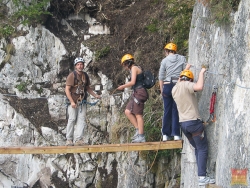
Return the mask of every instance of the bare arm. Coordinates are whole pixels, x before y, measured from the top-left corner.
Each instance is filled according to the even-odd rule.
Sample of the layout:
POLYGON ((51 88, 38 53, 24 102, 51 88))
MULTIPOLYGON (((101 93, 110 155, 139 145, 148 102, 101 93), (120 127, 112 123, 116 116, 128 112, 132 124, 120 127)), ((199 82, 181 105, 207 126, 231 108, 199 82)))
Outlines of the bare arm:
POLYGON ((131 80, 125 84, 118 87, 117 89, 119 90, 123 90, 125 88, 130 87, 134 85, 135 85, 136 81, 137 73, 138 75, 141 71, 142 70, 137 67, 138 66, 133 66, 131 69, 131 73, 132 71, 131 76, 131 80))
POLYGON ((163 89, 163 82, 164 84, 163 80, 159 80, 159 84, 161 93, 162 95, 163 89))
POLYGON ((162 60, 159 71, 158 75, 159 79, 159 83, 161 94, 162 96, 163 88, 164 80, 166 72, 165 67, 164 60, 162 60))
POLYGON ((202 68, 199 74, 198 80, 197 83, 195 83, 193 87, 194 91, 201 91, 203 89, 204 83, 204 74, 206 70, 205 68, 202 68))
POLYGON ((89 86, 85 87, 87 88, 87 92, 93 96, 94 97, 100 99, 101 97, 101 96, 96 94, 89 86))
POLYGON ((188 63, 187 64, 185 68, 185 70, 189 70, 190 69, 192 65, 188 63))

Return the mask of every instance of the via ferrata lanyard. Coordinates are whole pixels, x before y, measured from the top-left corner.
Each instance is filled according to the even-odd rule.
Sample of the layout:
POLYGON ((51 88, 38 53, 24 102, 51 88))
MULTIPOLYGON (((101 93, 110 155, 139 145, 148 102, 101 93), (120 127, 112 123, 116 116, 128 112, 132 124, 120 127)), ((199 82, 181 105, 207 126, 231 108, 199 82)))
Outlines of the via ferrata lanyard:
POLYGON ((205 123, 205 125, 209 123, 210 122, 215 122, 216 120, 216 115, 214 114, 214 110, 216 99, 216 93, 218 88, 216 87, 218 86, 213 86, 213 90, 212 95, 210 101, 210 115, 208 119, 205 123))

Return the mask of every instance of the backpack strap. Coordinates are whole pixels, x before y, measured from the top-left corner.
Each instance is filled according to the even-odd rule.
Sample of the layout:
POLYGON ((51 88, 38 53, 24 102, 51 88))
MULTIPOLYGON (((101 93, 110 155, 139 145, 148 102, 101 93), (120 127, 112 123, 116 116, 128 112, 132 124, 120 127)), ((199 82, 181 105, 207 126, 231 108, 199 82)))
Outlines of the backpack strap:
POLYGON ((74 85, 75 88, 78 84, 78 83, 77 74, 75 70, 73 71, 74 77, 74 84, 77 83, 77 85, 74 85))
MULTIPOLYGON (((89 82, 89 77, 87 73, 85 72, 83 72, 85 76, 85 82, 89 82)), ((85 91, 84 100, 86 100, 88 96, 88 95, 86 87, 84 87, 84 93, 85 91)))
POLYGON ((140 74, 136 75, 136 82, 132 87, 133 91, 134 90, 138 88, 142 88, 143 86, 143 82, 144 76, 143 72, 144 72, 142 67, 141 67, 137 65, 136 66, 140 69, 141 69, 142 72, 140 74))
MULTIPOLYGON (((78 83, 75 85, 74 86, 74 87, 78 86, 79 80, 77 78, 77 74, 75 70, 73 71, 74 77, 74 83, 78 83)), ((85 77, 85 84, 86 82, 89 78, 86 72, 83 72, 85 77)), ((81 80, 82 82, 84 81, 82 80, 81 80)))
POLYGON ((73 73, 74 75, 74 84, 76 84, 72 87, 76 87, 80 84, 78 83, 81 82, 82 80, 82 83, 84 83, 84 87, 83 85, 84 91, 84 96, 83 100, 86 100, 87 98, 87 94, 86 83, 90 82, 89 81, 89 77, 87 73, 85 72, 83 72, 85 78, 84 82, 83 81, 83 79, 80 81, 78 78, 77 73, 74 69, 73 73))
POLYGON ((89 77, 87 73, 85 72, 83 72, 85 76, 86 81, 90 80, 89 79, 89 77))

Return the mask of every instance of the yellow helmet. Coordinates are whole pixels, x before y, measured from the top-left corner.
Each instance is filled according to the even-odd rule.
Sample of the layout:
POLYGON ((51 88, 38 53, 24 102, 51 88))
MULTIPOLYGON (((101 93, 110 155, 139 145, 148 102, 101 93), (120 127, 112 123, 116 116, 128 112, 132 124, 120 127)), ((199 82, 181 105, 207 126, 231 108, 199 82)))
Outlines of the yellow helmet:
POLYGON ((194 77, 192 71, 188 70, 183 70, 180 75, 180 77, 185 76, 188 78, 192 79, 193 81, 194 77))
POLYGON ((128 60, 134 60, 134 57, 130 54, 126 54, 122 57, 121 62, 121 64, 122 66, 124 62, 128 60))
POLYGON ((164 48, 164 49, 171 50, 176 52, 177 50, 177 45, 173 43, 168 43, 164 48))

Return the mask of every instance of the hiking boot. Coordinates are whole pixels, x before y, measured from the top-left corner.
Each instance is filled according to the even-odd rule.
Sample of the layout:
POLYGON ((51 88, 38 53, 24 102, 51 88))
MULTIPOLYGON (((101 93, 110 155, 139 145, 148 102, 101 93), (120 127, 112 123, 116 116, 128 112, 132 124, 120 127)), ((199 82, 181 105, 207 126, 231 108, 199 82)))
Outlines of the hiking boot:
POLYGON ((73 140, 67 140, 66 142, 66 146, 73 146, 74 145, 72 141, 73 140))
POLYGON ((83 140, 77 140, 76 142, 75 140, 74 146, 81 146, 86 145, 83 140))
POLYGON ((136 138, 132 140, 132 143, 140 143, 145 142, 145 136, 136 135, 138 136, 136 138))
POLYGON ((204 177, 199 177, 199 186, 201 186, 209 184, 215 184, 215 179, 211 179, 211 178, 206 176, 204 177))
POLYGON ((131 138, 132 140, 136 139, 136 138, 139 133, 138 129, 136 129, 135 133, 131 138))
POLYGON ((168 135, 163 135, 163 137, 162 141, 164 142, 170 140, 170 137, 166 136, 168 135))
POLYGON ((177 141, 177 140, 181 140, 183 139, 179 136, 174 136, 174 140, 177 141))

